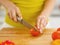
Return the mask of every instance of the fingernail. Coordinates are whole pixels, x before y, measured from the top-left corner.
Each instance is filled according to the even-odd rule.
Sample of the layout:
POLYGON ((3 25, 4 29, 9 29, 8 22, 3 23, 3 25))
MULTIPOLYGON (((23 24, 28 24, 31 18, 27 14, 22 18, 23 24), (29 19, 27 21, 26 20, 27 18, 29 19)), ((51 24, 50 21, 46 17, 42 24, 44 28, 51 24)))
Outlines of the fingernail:
POLYGON ((43 31, 44 30, 40 29, 40 33, 43 33, 43 31))
POLYGON ((39 26, 36 28, 40 29, 39 26))

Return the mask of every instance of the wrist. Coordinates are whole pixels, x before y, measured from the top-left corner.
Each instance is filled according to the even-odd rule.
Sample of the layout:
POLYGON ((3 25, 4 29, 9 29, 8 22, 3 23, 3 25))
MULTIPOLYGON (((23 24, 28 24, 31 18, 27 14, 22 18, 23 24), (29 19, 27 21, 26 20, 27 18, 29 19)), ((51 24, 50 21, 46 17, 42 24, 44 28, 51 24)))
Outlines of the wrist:
POLYGON ((43 12, 39 15, 45 17, 49 17, 49 15, 47 13, 43 12))
POLYGON ((5 8, 6 6, 6 1, 4 0, 0 0, 0 4, 4 6, 5 8))
POLYGON ((8 0, 0 0, 0 4, 4 6, 4 7, 8 9, 8 7, 12 7, 8 4, 12 3, 8 0))

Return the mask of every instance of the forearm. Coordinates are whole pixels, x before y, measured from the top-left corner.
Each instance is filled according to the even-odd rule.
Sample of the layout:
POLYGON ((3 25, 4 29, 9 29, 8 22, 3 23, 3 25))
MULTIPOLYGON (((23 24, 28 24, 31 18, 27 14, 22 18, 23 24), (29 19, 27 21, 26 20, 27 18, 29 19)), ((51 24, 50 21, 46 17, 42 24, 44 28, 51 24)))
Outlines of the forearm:
POLYGON ((6 0, 0 0, 0 4, 4 5, 9 3, 8 2, 7 0, 6 0))
POLYGON ((0 4, 2 4, 6 2, 8 3, 9 0, 0 0, 0 4))
POLYGON ((16 6, 14 5, 13 4, 11 1, 7 0, 0 0, 0 4, 1 4, 8 9, 7 7, 11 7, 11 5, 16 6))
POLYGON ((40 15, 44 15, 49 16, 51 13, 55 5, 56 1, 57 0, 46 0, 44 7, 41 13, 40 14, 40 15))

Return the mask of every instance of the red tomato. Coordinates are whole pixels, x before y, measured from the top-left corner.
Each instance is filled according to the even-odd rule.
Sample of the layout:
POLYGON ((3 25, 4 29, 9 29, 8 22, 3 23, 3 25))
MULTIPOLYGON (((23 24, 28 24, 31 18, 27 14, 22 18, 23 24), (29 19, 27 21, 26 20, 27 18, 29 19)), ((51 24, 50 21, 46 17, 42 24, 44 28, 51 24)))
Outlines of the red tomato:
POLYGON ((60 31, 60 28, 58 28, 57 31, 60 31))
POLYGON ((8 40, 7 39, 4 43, 3 41, 1 45, 16 45, 14 43, 8 40))
POLYGON ((60 39, 60 31, 56 31, 52 33, 52 38, 53 40, 60 39))
POLYGON ((32 28, 30 31, 30 32, 32 35, 33 36, 39 36, 40 35, 40 31, 36 31, 32 28))

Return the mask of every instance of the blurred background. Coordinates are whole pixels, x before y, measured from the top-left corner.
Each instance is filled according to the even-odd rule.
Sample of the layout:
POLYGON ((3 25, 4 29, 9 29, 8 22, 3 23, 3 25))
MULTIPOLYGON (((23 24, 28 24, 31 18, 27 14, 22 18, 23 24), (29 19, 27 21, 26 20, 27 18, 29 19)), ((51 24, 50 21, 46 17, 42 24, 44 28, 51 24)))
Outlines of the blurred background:
MULTIPOLYGON (((60 0, 57 0, 57 2, 53 11, 52 12, 52 13, 49 18, 49 22, 47 26, 45 27, 48 28, 56 28, 60 27, 60 0)), ((4 18, 6 14, 6 12, 5 8, 1 5, 0 6, 0 28, 4 22, 4 18)))

